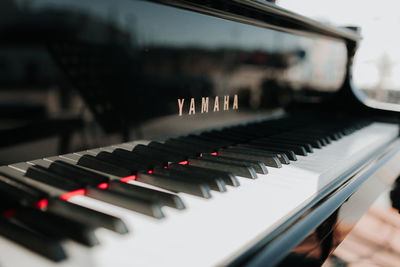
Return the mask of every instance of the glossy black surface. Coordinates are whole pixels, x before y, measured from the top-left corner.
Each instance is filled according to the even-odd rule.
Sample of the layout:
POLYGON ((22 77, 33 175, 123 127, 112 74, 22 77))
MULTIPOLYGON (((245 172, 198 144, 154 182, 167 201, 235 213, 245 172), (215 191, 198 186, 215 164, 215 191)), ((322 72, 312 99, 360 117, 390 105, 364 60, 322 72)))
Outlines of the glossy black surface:
MULTIPOLYGON (((0 163, 9 163, 118 143, 128 140, 176 135, 212 127, 219 127, 241 121, 247 121, 273 114, 282 115, 285 107, 294 102, 319 103, 327 97, 344 89, 349 93, 349 70, 355 38, 344 33, 282 10, 259 1, 172 1, 168 3, 181 8, 168 6, 164 3, 125 0, 111 1, 3 0, 0 7, 0 147, 15 146, 55 136, 59 139, 58 152, 44 151, 51 146, 47 142, 38 149, 23 149, 22 155, 14 152, 0 155, 0 163)), ((126 166, 121 159, 131 157, 152 159, 151 165, 167 154, 154 146, 144 150, 137 146, 133 152, 85 155, 77 164, 121 176, 136 173, 136 166, 126 166)), ((313 227, 319 225, 299 247, 292 252, 296 255, 305 252, 321 261, 327 257, 335 244, 332 231, 343 209, 342 202, 335 202, 336 209, 312 222, 313 227), (320 244, 313 249, 301 250, 310 239, 320 244)), ((184 192, 206 198, 210 198, 209 180, 199 179, 187 183, 180 175, 169 177, 164 169, 161 173, 140 172, 137 177, 139 181, 179 192, 184 192)), ((87 195, 156 217, 162 217, 161 210, 153 211, 154 198, 138 201, 133 205, 122 189, 113 184, 108 191, 89 187, 87 195)), ((329 138, 318 140, 311 144, 305 136, 299 140, 308 143, 308 149, 284 142, 281 149, 269 145, 262 145, 272 153, 265 161, 274 167, 280 167, 279 154, 286 153, 291 161, 297 157, 292 149, 301 154, 309 153, 312 148, 329 144, 329 138)), ((240 131, 230 134, 225 131, 213 136, 206 135, 200 146, 205 149, 222 140, 245 142, 240 131)), ((212 161, 213 175, 229 185, 239 185, 233 174, 220 172, 228 169, 228 163, 221 161, 212 161)), ((193 144, 178 139, 161 148, 175 149, 177 144, 193 152, 193 144)), ((197 167, 176 165, 169 166, 180 173, 194 169, 200 178, 203 174, 197 167)), ((258 152, 248 149, 230 156, 236 158, 253 155, 259 161, 258 152)), ((31 167, 29 174, 43 179, 44 170, 38 167, 31 167)), ((252 167, 236 166, 251 169, 250 178, 257 175, 252 167)), ((291 236, 292 242, 299 242, 303 239, 291 236)), ((50 173, 47 178, 61 178, 50 173)), ((279 236, 287 233, 278 228, 279 236)), ((310 211, 317 210, 319 206, 315 204, 310 211)), ((108 220, 105 224, 114 229, 108 220)), ((281 251, 281 256, 290 251, 281 251)), ((172 205, 170 195, 167 202, 172 205)))
MULTIPOLYGON (((125 140, 177 134, 259 117, 286 106, 296 98, 317 103, 322 97, 315 92, 336 92, 342 85, 346 75, 347 54, 345 40, 331 38, 316 34, 296 34, 265 28, 263 24, 253 27, 254 21, 232 13, 227 19, 212 16, 165 5, 143 1, 59 1, 51 0, 29 1, 6 0, 0 3, 0 127, 1 147, 12 146, 53 136, 59 137, 59 154, 87 147, 96 147, 106 144, 119 142, 95 137, 116 133, 125 140), (85 141, 81 136, 75 143, 71 141, 72 135, 79 132, 91 140, 85 141)), ((45 155, 36 152, 32 158, 45 155)), ((199 10, 199 3, 193 4, 199 10)))
MULTIPOLYGON (((279 235, 270 237, 267 245, 254 247, 233 262, 230 266, 321 266, 351 231, 359 220, 370 207, 378 197, 391 194, 396 190, 396 180, 400 172, 398 161, 400 157, 400 147, 398 141, 380 153, 379 156, 371 158, 368 163, 363 165, 337 188, 330 188, 327 196, 319 200, 314 200, 314 206, 307 208, 307 212, 289 224, 287 229, 278 231, 279 235)), ((391 199, 387 196, 388 203, 395 207, 398 200, 391 199)), ((277 228, 286 227, 284 225, 277 228)))
MULTIPOLYGON (((398 152, 378 170, 351 196, 321 224, 312 231, 307 238, 292 251, 278 266, 291 266, 295 263, 296 266, 320 266, 328 259, 339 245, 348 238, 349 232, 352 236, 352 231, 356 224, 361 222, 365 225, 363 216, 370 208, 374 204, 373 210, 379 209, 381 213, 392 213, 392 219, 400 220, 400 216, 397 210, 391 210, 392 207, 397 209, 398 197, 392 197, 398 192, 398 176, 400 169, 397 165, 400 155, 398 152)), ((377 246, 376 242, 380 242, 380 240, 374 240, 373 233, 369 236, 368 228, 366 228, 365 236, 359 236, 360 230, 358 229, 357 237, 348 243, 354 248, 348 251, 350 256, 356 251, 361 254, 366 253, 362 250, 369 245, 370 242, 377 246)), ((377 235, 385 235, 384 228, 381 233, 370 220, 366 226, 377 235)), ((353 261, 363 261, 367 262, 369 255, 365 255, 364 259, 353 258, 353 261)), ((382 223, 394 224, 390 221, 381 217, 378 221, 382 223)), ((387 255, 387 261, 393 261, 393 259, 387 255)), ((383 250, 386 248, 380 247, 376 250, 383 250)), ((339 255, 343 255, 343 249, 339 255)))

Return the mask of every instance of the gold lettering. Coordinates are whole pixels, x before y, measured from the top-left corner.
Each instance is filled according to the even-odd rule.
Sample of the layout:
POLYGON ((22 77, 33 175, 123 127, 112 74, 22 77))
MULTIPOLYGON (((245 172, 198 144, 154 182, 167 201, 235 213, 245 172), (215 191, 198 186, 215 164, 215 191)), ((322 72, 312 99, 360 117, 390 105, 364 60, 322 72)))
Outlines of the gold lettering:
POLYGON ((234 97, 232 109, 234 110, 238 110, 238 95, 236 94, 235 93, 234 97))
POLYGON ((202 97, 201 113, 208 113, 209 101, 209 97, 202 97))
POLYGON ((214 101, 214 105, 213 112, 218 112, 219 110, 219 98, 220 97, 216 96, 214 101))
POLYGON ((189 113, 189 115, 195 114, 195 102, 194 98, 191 98, 189 113))
POLYGON ((178 104, 179 112, 179 116, 182 116, 183 105, 184 103, 184 99, 178 99, 178 104))
POLYGON ((229 110, 229 94, 228 96, 224 96, 224 109, 222 110, 229 110))

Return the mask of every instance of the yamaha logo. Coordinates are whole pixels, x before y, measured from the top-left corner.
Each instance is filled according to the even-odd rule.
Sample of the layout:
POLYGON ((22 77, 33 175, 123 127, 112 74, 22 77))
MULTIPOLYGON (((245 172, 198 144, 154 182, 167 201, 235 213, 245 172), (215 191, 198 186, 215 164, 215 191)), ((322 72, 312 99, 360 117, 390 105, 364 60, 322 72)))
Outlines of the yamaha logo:
POLYGON ((202 97, 200 103, 200 100, 196 100, 195 98, 191 98, 187 100, 185 98, 177 99, 179 114, 181 117, 183 114, 194 115, 199 112, 202 113, 207 113, 210 111, 215 112, 233 110, 238 110, 238 95, 236 94, 232 97, 226 95, 222 97, 216 96, 210 101, 210 97, 202 97))

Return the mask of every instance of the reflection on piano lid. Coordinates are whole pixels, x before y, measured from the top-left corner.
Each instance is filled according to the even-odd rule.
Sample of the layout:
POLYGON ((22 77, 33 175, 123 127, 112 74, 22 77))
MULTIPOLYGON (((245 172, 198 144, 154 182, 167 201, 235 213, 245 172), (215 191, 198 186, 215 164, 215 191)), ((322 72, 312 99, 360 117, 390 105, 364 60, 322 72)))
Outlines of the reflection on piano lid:
POLYGON ((357 99, 351 86, 351 64, 359 36, 351 30, 330 27, 282 9, 274 5, 257 1, 163 1, 156 3, 145 1, 82 1, 76 2, 47 0, 31 2, 7 0, 0 4, 0 82, 0 93, 5 100, 0 102, 1 146, 18 145, 54 136, 60 140, 59 153, 44 152, 49 146, 42 146, 37 157, 25 152, 24 160, 0 159, 6 163, 0 167, 0 245, 2 266, 111 266, 150 266, 171 265, 184 266, 243 265, 256 266, 276 265, 316 227, 337 210, 354 191, 354 173, 372 172, 398 149, 398 113, 368 109, 357 99), (324 205, 324 213, 315 220, 313 212, 324 205), (300 232, 294 232, 300 225, 308 225, 300 232), (26 102, 14 101, 22 94, 26 102))

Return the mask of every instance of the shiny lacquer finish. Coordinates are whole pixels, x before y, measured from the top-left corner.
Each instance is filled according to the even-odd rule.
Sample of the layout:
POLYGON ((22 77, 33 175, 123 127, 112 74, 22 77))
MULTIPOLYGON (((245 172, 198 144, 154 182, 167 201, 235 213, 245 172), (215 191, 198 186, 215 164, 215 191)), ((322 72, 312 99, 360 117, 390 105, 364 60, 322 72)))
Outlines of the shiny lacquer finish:
MULTIPOLYGON (((246 264, 249 266, 266 266, 278 264, 280 266, 321 266, 325 261, 334 251, 351 231, 359 220, 371 206, 377 198, 385 198, 391 202, 393 207, 397 207, 398 199, 393 197, 393 192, 396 188, 397 183, 395 182, 400 172, 398 161, 400 157, 400 146, 398 141, 384 151, 374 160, 372 160, 359 169, 352 177, 339 187, 328 194, 325 198, 318 202, 289 227, 293 228, 308 229, 298 225, 305 224, 316 226, 310 230, 308 236, 302 241, 298 245, 294 245, 296 238, 289 238, 286 244, 288 246, 294 246, 291 252, 284 256, 269 255, 268 249, 275 245, 273 240, 267 246, 252 253, 246 260, 244 256, 240 261, 234 262, 234 265, 241 264, 246 264), (339 194, 351 187, 352 183, 357 183, 360 187, 356 187, 354 193, 340 201, 335 195, 339 194), (330 214, 323 220, 319 217, 312 219, 311 214, 321 208, 326 214, 330 214), (326 203, 334 199, 331 206, 326 206, 326 203), (278 257, 279 261, 275 261, 278 257)), ((276 240, 284 239, 284 233, 276 240)))
MULTIPOLYGON (((0 3, 0 68, 0 93, 5 101, 3 111, 6 142, 1 146, 9 146, 49 136, 61 137, 60 152, 76 151, 71 145, 69 135, 83 130, 90 140, 96 140, 93 136, 98 133, 116 133, 123 136, 125 140, 171 135, 257 118, 283 108, 294 100, 321 102, 321 93, 337 92, 344 82, 347 62, 346 37, 326 36, 319 31, 290 31, 290 24, 278 29, 272 25, 277 21, 259 16, 258 23, 249 12, 247 19, 233 9, 217 12, 217 2, 203 5, 199 2, 170 2, 185 9, 154 2, 121 0, 115 1, 59 1, 45 0, 28 2, 7 0, 0 3), (24 128, 28 121, 36 126, 24 128)), ((98 144, 82 144, 85 140, 80 138, 81 147, 97 147, 112 142, 100 140, 98 144)), ((247 5, 241 4, 241 12, 250 9, 247 5)), ((275 6, 270 12, 279 12, 275 6)))

